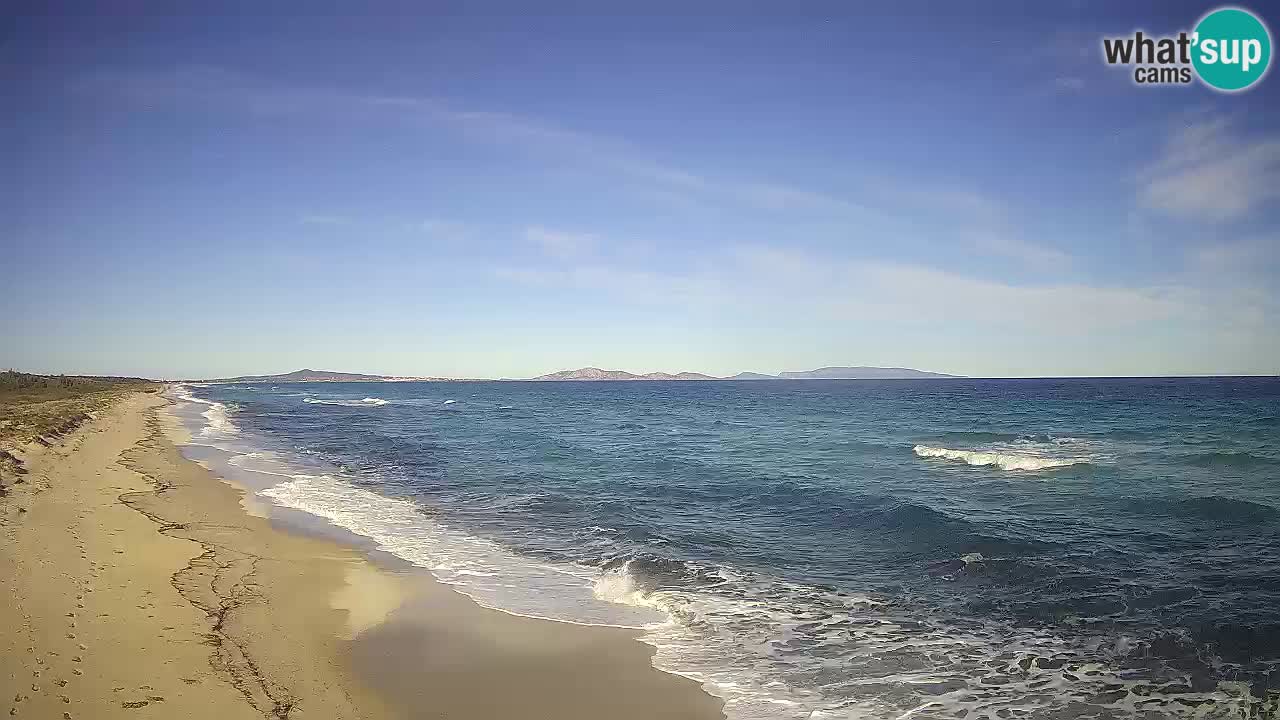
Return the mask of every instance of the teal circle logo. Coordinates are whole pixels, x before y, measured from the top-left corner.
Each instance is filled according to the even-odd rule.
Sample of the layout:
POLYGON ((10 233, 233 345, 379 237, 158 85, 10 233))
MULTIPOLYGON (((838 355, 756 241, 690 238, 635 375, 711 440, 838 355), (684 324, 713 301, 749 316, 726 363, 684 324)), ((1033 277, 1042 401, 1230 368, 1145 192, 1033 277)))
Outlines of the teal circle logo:
POLYGON ((1233 92, 1246 89, 1260 80, 1268 70, 1272 53, 1271 36, 1265 24, 1249 11, 1232 7, 1214 10, 1200 20, 1194 31, 1193 41, 1194 47, 1192 61, 1198 75, 1204 83, 1220 91, 1233 92))

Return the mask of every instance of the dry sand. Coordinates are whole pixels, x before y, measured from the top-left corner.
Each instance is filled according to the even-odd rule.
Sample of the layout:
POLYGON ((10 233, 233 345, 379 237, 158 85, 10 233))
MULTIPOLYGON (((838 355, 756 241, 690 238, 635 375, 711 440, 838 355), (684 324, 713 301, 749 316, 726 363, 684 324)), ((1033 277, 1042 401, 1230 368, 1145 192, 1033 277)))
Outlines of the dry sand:
POLYGON ((719 718, 721 704, 691 681, 659 672, 650 666, 651 651, 626 631, 532 620, 483 609, 420 571, 374 565, 359 550, 319 537, 287 532, 242 507, 243 493, 181 456, 164 431, 163 398, 140 393, 127 397, 58 443, 21 452, 28 472, 0 501, 0 712, 31 718, 422 718, 487 719, 719 718))

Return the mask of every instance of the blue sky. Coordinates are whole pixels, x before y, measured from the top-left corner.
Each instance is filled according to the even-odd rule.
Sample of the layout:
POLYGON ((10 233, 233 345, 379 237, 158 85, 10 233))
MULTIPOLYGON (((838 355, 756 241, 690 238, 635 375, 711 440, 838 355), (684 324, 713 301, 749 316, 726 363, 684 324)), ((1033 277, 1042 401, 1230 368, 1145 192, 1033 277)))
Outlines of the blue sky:
POLYGON ((1280 85, 1273 73, 1250 92, 1223 96, 1198 85, 1143 89, 1101 60, 1101 36, 1189 29, 1212 3, 1020 3, 975 5, 897 2, 878 6, 841 3, 757 10, 734 4, 646 4, 644 14, 602 11, 597 5, 372 3, 361 16, 348 4, 217 5, 131 4, 128 12, 40 3, 17 9, 0 30, 0 156, 0 248, 6 261, 0 364, 29 370, 196 377, 315 368, 416 375, 519 377, 587 365, 643 371, 764 372, 832 365, 895 365, 975 376, 1280 373, 1280 85))

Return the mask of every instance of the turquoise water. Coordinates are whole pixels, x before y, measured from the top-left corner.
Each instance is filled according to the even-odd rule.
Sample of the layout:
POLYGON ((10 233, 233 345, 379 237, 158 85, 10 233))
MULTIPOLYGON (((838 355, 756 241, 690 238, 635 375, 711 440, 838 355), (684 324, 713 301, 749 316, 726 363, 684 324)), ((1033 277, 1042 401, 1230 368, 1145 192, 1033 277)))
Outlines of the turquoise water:
POLYGON ((264 499, 322 517, 433 573, 488 607, 565 621, 644 627, 658 667, 698 678, 739 718, 1228 717, 1273 712, 1280 688, 1280 386, 1275 378, 1200 379, 525 383, 384 383, 208 386, 187 388, 180 411, 195 431, 190 453, 246 480, 264 499))

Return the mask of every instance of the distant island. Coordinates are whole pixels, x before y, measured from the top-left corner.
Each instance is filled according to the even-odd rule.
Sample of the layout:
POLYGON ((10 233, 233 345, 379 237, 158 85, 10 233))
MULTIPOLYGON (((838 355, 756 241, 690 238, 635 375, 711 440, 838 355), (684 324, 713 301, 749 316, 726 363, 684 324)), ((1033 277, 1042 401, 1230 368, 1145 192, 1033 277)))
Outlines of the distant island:
MULTIPOLYGON (((591 367, 560 371, 529 379, 533 381, 745 381, 836 379, 904 379, 957 378, 962 376, 930 372, 904 368, 857 367, 827 367, 805 371, 789 371, 773 375, 751 372, 743 372, 727 377, 718 377, 696 372, 681 372, 677 373, 655 372, 641 374, 620 370, 607 370, 591 367)), ((303 369, 287 373, 270 375, 252 375, 191 381, 209 383, 277 383, 358 382, 458 382, 464 379, 438 377, 392 376, 303 369)))
POLYGON ((401 382, 424 381, 449 381, 451 378, 427 377, 389 376, 302 369, 288 373, 272 375, 253 375, 203 380, 197 382, 218 383, 284 383, 307 382, 401 382))
POLYGON ((592 367, 587 367, 574 370, 568 370, 556 372, 532 378, 536 381, 554 381, 577 380, 602 381, 653 380, 716 380, 721 379, 705 374, 690 372, 683 372, 675 374, 656 372, 644 374, 636 374, 619 370, 604 370, 592 367))
POLYGON ((963 376, 931 372, 905 368, 891 368, 860 366, 854 367, 826 367, 808 371, 783 372, 779 374, 778 379, 916 379, 939 378, 959 378, 963 376))
POLYGON ((904 368, 858 367, 827 367, 805 371, 789 371, 774 375, 750 372, 743 372, 727 377, 715 377, 699 373, 683 372, 673 374, 661 372, 639 374, 618 370, 607 370, 591 367, 556 372, 532 378, 536 381, 624 381, 647 380, 748 380, 757 381, 780 380, 847 379, 921 379, 958 378, 963 376, 944 374, 904 368))

